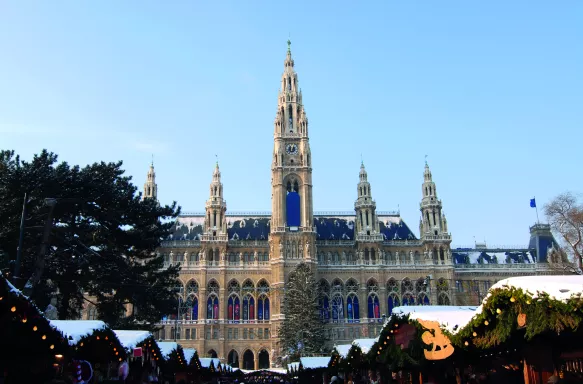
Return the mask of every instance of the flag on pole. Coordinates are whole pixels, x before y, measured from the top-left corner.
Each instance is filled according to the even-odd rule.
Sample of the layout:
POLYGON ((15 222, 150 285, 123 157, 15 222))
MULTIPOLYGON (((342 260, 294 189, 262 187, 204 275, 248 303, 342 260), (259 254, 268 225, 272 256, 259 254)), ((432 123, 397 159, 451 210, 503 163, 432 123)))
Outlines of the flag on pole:
POLYGON ((535 198, 531 199, 530 200, 530 207, 536 208, 536 203, 535 198))

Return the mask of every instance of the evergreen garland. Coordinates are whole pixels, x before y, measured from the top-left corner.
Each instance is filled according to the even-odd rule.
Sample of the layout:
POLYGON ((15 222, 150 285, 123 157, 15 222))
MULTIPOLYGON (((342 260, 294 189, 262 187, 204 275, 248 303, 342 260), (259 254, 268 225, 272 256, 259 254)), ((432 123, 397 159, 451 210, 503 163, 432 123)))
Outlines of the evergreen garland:
POLYGON ((464 328, 454 335, 445 331, 450 340, 458 347, 467 349, 473 347, 480 349, 487 349, 495 347, 505 342, 520 329, 524 329, 524 339, 528 341, 538 335, 548 332, 560 333, 566 330, 576 331, 583 320, 583 301, 580 296, 573 296, 565 302, 552 298, 546 293, 538 293, 534 295, 519 288, 513 287, 493 289, 483 306, 481 313, 477 314, 464 328), (520 328, 518 321, 518 315, 525 315, 526 319, 524 326, 520 328))

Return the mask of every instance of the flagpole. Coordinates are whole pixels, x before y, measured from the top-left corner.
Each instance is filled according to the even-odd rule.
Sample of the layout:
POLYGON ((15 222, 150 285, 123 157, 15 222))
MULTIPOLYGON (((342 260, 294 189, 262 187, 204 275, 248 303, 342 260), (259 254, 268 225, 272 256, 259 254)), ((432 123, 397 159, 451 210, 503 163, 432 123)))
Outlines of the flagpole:
POLYGON ((536 198, 534 195, 533 199, 535 200, 535 207, 537 218, 537 224, 540 224, 538 212, 538 208, 536 204, 536 198))

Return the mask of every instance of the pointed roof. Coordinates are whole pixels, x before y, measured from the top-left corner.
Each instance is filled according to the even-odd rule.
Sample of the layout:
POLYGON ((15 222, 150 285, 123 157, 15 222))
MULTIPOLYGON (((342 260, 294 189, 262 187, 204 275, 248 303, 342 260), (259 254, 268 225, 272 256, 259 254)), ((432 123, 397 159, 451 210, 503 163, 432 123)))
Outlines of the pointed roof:
POLYGON ((432 181, 432 175, 429 167, 427 161, 425 163, 424 174, 424 178, 425 182, 429 182, 432 181))

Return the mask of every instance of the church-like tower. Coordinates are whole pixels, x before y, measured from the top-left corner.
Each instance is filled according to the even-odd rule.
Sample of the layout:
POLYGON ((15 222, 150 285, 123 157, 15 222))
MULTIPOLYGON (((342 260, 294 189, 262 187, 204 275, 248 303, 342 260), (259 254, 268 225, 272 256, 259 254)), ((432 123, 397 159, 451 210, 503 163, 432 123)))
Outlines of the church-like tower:
POLYGON ((424 181, 422 185, 422 199, 420 205, 421 214, 420 225, 420 236, 425 249, 425 257, 427 261, 432 261, 442 264, 450 260, 450 250, 451 236, 448 232, 446 218, 442 211, 442 202, 437 198, 436 185, 432 178, 431 172, 426 161, 424 172, 424 181))
POLYGON ((227 233, 227 223, 225 215, 227 206, 223 196, 223 185, 221 181, 221 175, 218 163, 217 161, 214 169, 209 189, 210 196, 205 205, 205 218, 202 239, 204 241, 222 241, 226 242, 228 240, 227 233))
POLYGON ((355 235, 357 241, 364 241, 368 242, 373 241, 382 241, 383 239, 379 229, 379 221, 376 214, 376 203, 372 198, 371 186, 370 185, 365 167, 363 163, 361 164, 359 175, 359 182, 357 188, 358 197, 354 205, 356 214, 355 225, 355 235))
POLYGON ((147 174, 146 182, 144 184, 144 189, 142 199, 148 198, 157 199, 157 185, 155 181, 155 174, 153 160, 147 174))
POLYGON ((288 39, 288 48, 281 81, 281 89, 278 96, 278 104, 274 127, 274 144, 272 164, 272 214, 270 227, 272 250, 272 258, 287 259, 310 259, 313 255, 313 251, 315 236, 313 225, 312 180, 311 155, 308 132, 308 121, 302 102, 302 94, 299 88, 297 74, 295 70, 290 47, 291 43, 288 39))

